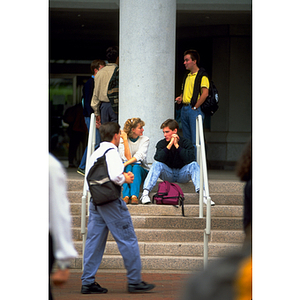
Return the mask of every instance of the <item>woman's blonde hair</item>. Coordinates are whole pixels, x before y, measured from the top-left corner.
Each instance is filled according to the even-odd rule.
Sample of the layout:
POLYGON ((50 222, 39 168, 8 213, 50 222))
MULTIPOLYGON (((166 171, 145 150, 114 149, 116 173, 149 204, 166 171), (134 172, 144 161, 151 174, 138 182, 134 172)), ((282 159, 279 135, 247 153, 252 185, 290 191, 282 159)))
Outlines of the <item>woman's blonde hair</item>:
POLYGON ((125 122, 123 130, 125 131, 129 138, 130 137, 132 136, 132 129, 136 128, 139 124, 143 127, 145 124, 145 122, 139 118, 133 118, 129 119, 125 122))

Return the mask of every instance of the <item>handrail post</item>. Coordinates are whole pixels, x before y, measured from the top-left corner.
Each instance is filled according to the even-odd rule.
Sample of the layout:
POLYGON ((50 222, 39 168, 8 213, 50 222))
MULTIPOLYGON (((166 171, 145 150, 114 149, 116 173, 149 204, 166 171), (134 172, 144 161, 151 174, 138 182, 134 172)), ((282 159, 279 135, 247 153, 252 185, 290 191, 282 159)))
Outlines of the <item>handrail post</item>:
MULTIPOLYGON (((82 250, 82 257, 85 257, 84 256, 85 245, 86 239, 86 211, 87 197, 88 199, 88 213, 89 211, 89 193, 87 193, 87 185, 86 178, 88 169, 88 165, 90 156, 94 151, 95 147, 95 135, 96 131, 95 117, 94 113, 92 113, 90 119, 90 124, 88 140, 87 151, 85 169, 84 183, 83 188, 83 192, 81 208, 81 232, 83 241, 82 250)), ((82 259, 82 269, 83 267, 83 258, 82 259)))
POLYGON ((199 120, 197 117, 196 122, 196 139, 197 157, 197 161, 200 167, 200 176, 199 195, 199 218, 203 218, 203 174, 202 170, 201 153, 201 147, 199 139, 200 139, 199 127, 198 122, 199 124, 199 120))
POLYGON ((206 160, 205 147, 203 129, 202 116, 198 115, 196 122, 196 135, 197 157, 197 161, 200 167, 200 178, 199 201, 199 218, 203 218, 203 186, 205 187, 206 197, 207 197, 206 214, 206 227, 204 231, 204 244, 203 242, 204 253, 203 251, 204 268, 206 268, 208 264, 208 236, 211 232, 211 198, 209 192, 209 188, 207 170, 206 160))

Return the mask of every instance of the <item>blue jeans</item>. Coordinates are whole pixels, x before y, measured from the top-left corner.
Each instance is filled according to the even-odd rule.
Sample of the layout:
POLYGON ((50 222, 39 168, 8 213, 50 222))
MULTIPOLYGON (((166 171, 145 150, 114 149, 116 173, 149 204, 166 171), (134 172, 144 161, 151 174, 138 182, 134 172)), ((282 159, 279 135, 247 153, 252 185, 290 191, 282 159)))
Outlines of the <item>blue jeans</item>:
POLYGON ((84 268, 82 276, 82 285, 87 285, 95 282, 95 276, 101 263, 106 244, 109 230, 111 232, 118 246, 120 252, 123 258, 124 264, 127 271, 128 284, 139 284, 141 281, 141 268, 142 268, 138 243, 131 217, 125 202, 120 198, 110 203, 102 206, 94 206, 92 202, 90 204, 90 216, 89 216, 87 237, 84 254, 84 268))
POLYGON ((130 197, 134 195, 138 197, 139 197, 140 187, 141 184, 145 179, 148 173, 148 170, 144 169, 140 164, 129 164, 131 165, 127 165, 125 169, 125 172, 132 172, 134 175, 134 180, 132 184, 130 184, 124 183, 123 186, 123 193, 122 191, 123 197, 128 196, 130 197))
POLYGON ((196 110, 193 110, 190 105, 186 106, 183 106, 181 110, 181 119, 183 136, 188 139, 192 142, 195 148, 195 156, 196 154, 196 120, 197 116, 201 114, 202 118, 202 122, 204 120, 204 116, 205 116, 200 107, 196 110))
POLYGON ((186 183, 191 180, 195 187, 195 191, 198 192, 200 187, 200 167, 196 161, 191 162, 191 163, 186 165, 180 169, 175 169, 169 168, 166 164, 159 162, 155 161, 152 165, 148 174, 145 180, 143 188, 149 191, 154 187, 159 177, 160 178, 165 181, 182 183, 186 183))
MULTIPOLYGON (((85 170, 86 159, 87 153, 87 146, 86 148, 82 158, 81 162, 79 166, 79 168, 85 170)), ((99 147, 101 139, 100 138, 100 133, 98 129, 96 127, 96 136, 95 145, 95 149, 99 147)), ((85 117, 85 122, 88 129, 89 132, 90 124, 90 117, 85 117)))

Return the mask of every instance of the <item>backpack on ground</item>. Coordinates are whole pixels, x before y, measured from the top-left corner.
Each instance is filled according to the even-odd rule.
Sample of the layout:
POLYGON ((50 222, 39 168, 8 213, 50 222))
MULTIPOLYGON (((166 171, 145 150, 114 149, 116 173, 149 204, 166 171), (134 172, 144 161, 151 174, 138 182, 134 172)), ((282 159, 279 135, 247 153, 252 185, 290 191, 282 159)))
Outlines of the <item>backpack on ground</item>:
POLYGON ((116 185, 115 183, 110 180, 107 168, 107 165, 105 156, 107 152, 114 148, 110 148, 102 155, 104 156, 99 157, 89 171, 87 176, 87 180, 92 199, 93 205, 98 206, 103 205, 118 199, 120 196, 121 190, 121 186, 116 185))
POLYGON ((180 206, 182 207, 182 214, 184 217, 184 195, 180 186, 174 183, 171 183, 167 181, 164 181, 159 183, 157 193, 153 196, 152 201, 153 204, 155 199, 157 205, 173 205, 177 207, 180 206))
MULTIPOLYGON (((198 99, 198 95, 199 95, 201 89, 200 85, 202 80, 202 77, 205 76, 209 79, 209 95, 208 96, 202 105, 200 106, 202 111, 205 115, 211 116, 218 110, 219 106, 218 107, 219 99, 219 94, 217 89, 212 80, 210 80, 207 73, 204 68, 200 68, 197 74, 195 79, 193 95, 191 101, 191 107, 194 107, 198 99)), ((187 75, 187 73, 183 81, 183 89, 184 87, 185 82, 187 75)))

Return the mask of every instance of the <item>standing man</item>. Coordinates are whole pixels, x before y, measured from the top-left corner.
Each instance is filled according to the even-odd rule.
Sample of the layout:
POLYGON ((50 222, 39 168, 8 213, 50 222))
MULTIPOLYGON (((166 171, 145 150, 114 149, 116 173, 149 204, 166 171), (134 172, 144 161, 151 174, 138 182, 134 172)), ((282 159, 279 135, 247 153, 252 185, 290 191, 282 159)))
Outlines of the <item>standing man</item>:
POLYGON ((180 96, 175 99, 179 104, 182 103, 183 105, 181 111, 181 117, 183 136, 191 141, 196 149, 196 120, 197 116, 201 114, 204 121, 204 113, 202 112, 200 107, 204 102, 209 94, 209 81, 207 77, 203 75, 200 85, 200 93, 197 98, 196 104, 192 106, 191 100, 193 95, 195 79, 199 70, 200 56, 196 50, 188 50, 184 52, 184 63, 185 67, 189 72, 186 78, 184 85, 182 88, 183 92, 180 96))
POLYGON ((105 68, 100 70, 95 77, 95 85, 91 105, 94 111, 96 118, 96 122, 97 124, 109 122, 118 122, 118 96, 119 92, 118 88, 119 70, 119 49, 116 45, 115 47, 109 47, 106 51, 106 55, 108 62, 105 68))
MULTIPOLYGON (((142 281, 141 276, 141 261, 138 243, 133 226, 130 214, 124 201, 120 198, 101 206, 95 206, 92 202, 92 198, 90 205, 90 214, 88 224, 88 229, 84 255, 84 268, 82 276, 82 283, 81 294, 90 294, 107 293, 107 289, 101 287, 95 280, 95 276, 102 260, 103 255, 105 248, 109 230, 117 243, 120 252, 123 258, 125 267, 127 269, 128 291, 132 293, 149 291, 155 287, 153 284, 148 284, 142 281)), ((112 149, 105 155, 110 180, 120 186, 124 183, 132 184, 134 177, 132 172, 124 173, 124 167, 118 149, 120 138, 120 127, 118 123, 114 122, 110 122, 101 125, 99 129, 102 141, 99 148, 90 156, 88 170, 92 167, 99 157, 103 156, 104 152, 108 149, 112 149)))
MULTIPOLYGON (((88 130, 89 132, 90 124, 90 117, 93 112, 93 110, 91 106, 91 102, 93 94, 94 88, 94 79, 99 70, 100 70, 105 66, 105 62, 103 60, 97 59, 92 62, 90 68, 93 75, 92 75, 84 85, 83 90, 83 113, 85 121, 88 130)), ((87 146, 86 148, 82 158, 81 162, 78 168, 77 173, 82 174, 80 175, 85 175, 85 169, 87 150, 87 146)), ((95 148, 98 148, 100 143, 100 135, 99 130, 96 130, 96 137, 95 148)))
MULTIPOLYGON (((144 183, 141 201, 144 204, 150 204, 150 200, 149 193, 156 184, 158 178, 171 182, 186 183, 191 180, 195 186, 195 190, 198 194, 200 187, 200 168, 198 164, 195 160, 195 153, 193 145, 190 140, 179 136, 178 133, 179 125, 174 119, 167 119, 161 126, 165 138, 159 141, 156 146, 156 152, 154 157, 155 161, 152 165, 144 183)), ((207 200, 204 189, 203 203, 207 204, 207 200)), ((215 204, 212 200, 211 205, 215 204)))

